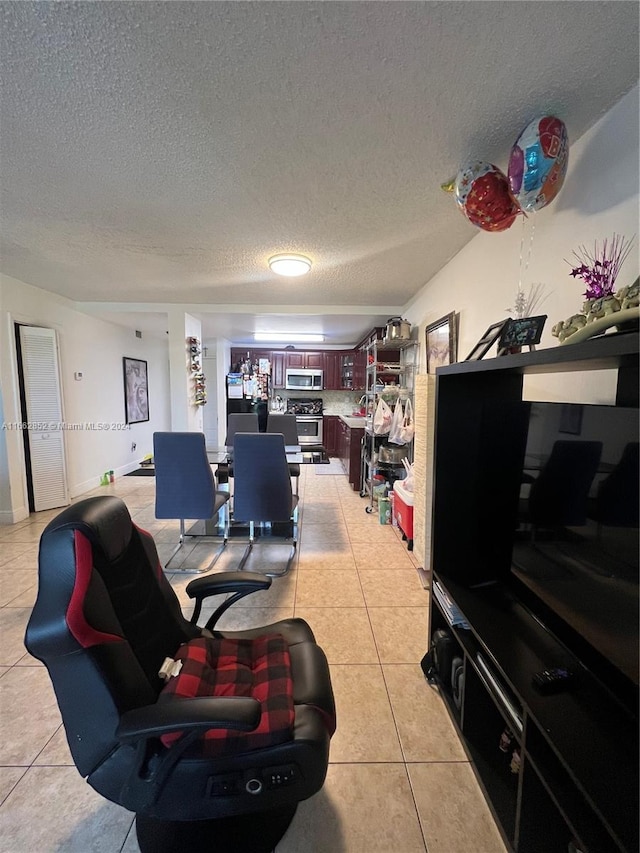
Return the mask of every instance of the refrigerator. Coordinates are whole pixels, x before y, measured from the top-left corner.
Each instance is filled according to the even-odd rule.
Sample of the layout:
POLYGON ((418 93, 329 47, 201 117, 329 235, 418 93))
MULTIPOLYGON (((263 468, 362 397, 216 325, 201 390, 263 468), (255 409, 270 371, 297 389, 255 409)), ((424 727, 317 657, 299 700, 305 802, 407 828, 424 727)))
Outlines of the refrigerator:
POLYGON ((228 373, 226 377, 226 400, 227 416, 232 413, 257 413, 260 431, 266 431, 270 391, 270 361, 261 359, 253 365, 249 366, 242 372, 228 373))

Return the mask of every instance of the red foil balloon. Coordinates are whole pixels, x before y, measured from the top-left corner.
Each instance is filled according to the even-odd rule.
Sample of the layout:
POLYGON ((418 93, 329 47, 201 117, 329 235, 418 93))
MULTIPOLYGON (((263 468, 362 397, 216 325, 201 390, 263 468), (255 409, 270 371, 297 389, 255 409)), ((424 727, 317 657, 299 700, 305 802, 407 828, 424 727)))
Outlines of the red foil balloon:
POLYGON ((498 232, 506 230, 513 224, 520 210, 511 193, 506 176, 496 166, 480 161, 475 161, 462 167, 458 173, 455 185, 455 194, 458 207, 473 225, 490 232, 498 232))

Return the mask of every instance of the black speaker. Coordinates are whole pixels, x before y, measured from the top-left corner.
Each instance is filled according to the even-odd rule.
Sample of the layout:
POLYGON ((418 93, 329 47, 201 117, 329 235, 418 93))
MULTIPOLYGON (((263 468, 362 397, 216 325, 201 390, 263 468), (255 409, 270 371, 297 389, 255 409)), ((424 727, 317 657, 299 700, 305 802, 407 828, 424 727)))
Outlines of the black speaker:
POLYGON ((449 631, 445 629, 437 629, 432 636, 433 662, 440 683, 446 688, 450 686, 451 670, 452 664, 456 647, 453 637, 449 631))
POLYGON ((458 709, 461 708, 464 689, 464 663, 462 658, 457 656, 453 658, 451 672, 451 682, 452 696, 455 704, 458 709))

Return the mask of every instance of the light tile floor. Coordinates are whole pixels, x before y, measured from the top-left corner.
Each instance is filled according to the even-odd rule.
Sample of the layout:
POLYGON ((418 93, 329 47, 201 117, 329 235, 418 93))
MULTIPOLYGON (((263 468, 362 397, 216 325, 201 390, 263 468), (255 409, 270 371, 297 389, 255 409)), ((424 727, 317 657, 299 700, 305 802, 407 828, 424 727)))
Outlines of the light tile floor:
MULTIPOLYGON (((328 656, 337 705, 338 728, 332 742, 330 767, 324 789, 301 806, 276 853, 498 853, 506 851, 467 758, 437 692, 426 684, 418 663, 426 649, 429 593, 422 588, 414 559, 393 527, 380 525, 375 515, 365 514, 365 503, 341 476, 318 475, 310 464, 301 470, 300 546, 290 575, 274 580, 270 590, 250 596, 225 614, 220 627, 235 628, 255 626, 293 615, 307 619, 328 656)), ((23 634, 36 593, 38 540, 44 525, 59 512, 49 510, 11 527, 0 527, 0 714, 3 736, 0 740, 0 852, 10 853, 138 853, 132 814, 102 799, 81 778, 72 765, 54 695, 45 669, 25 652, 23 634)), ((123 497, 137 523, 154 533, 162 560, 167 558, 177 537, 177 524, 155 521, 153 507, 155 479, 128 477, 95 491, 123 497)), ((256 546, 246 569, 286 560, 288 545, 256 546)), ((208 565, 215 546, 210 543, 184 548, 184 566, 208 565)), ((234 570, 244 546, 232 542, 214 570, 234 570)), ((183 589, 193 576, 175 573, 169 577, 188 614, 190 605, 183 589)))

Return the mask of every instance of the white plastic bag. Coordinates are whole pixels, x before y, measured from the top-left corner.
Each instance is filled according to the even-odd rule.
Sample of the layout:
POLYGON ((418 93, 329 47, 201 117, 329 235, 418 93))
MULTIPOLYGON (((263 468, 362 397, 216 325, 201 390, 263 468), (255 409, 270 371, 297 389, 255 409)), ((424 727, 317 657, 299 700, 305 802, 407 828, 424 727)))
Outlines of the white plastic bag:
POLYGON ((409 443, 413 440, 415 432, 415 426, 412 403, 410 398, 408 398, 404 410, 404 414, 402 426, 400 430, 400 435, 401 441, 396 443, 409 443))
POLYGON ((401 401, 398 399, 394 408, 389 433, 388 442, 398 445, 402 445, 406 443, 405 439, 403 437, 403 426, 405 417, 403 407, 401 401))
POLYGON ((414 490, 414 464, 409 462, 405 459, 403 459, 403 465, 405 469, 406 473, 406 477, 401 481, 403 487, 408 491, 413 492, 414 490))
POLYGON ((389 433, 392 417, 392 412, 388 405, 380 398, 374 415, 373 424, 373 431, 375 435, 385 435, 389 433))

